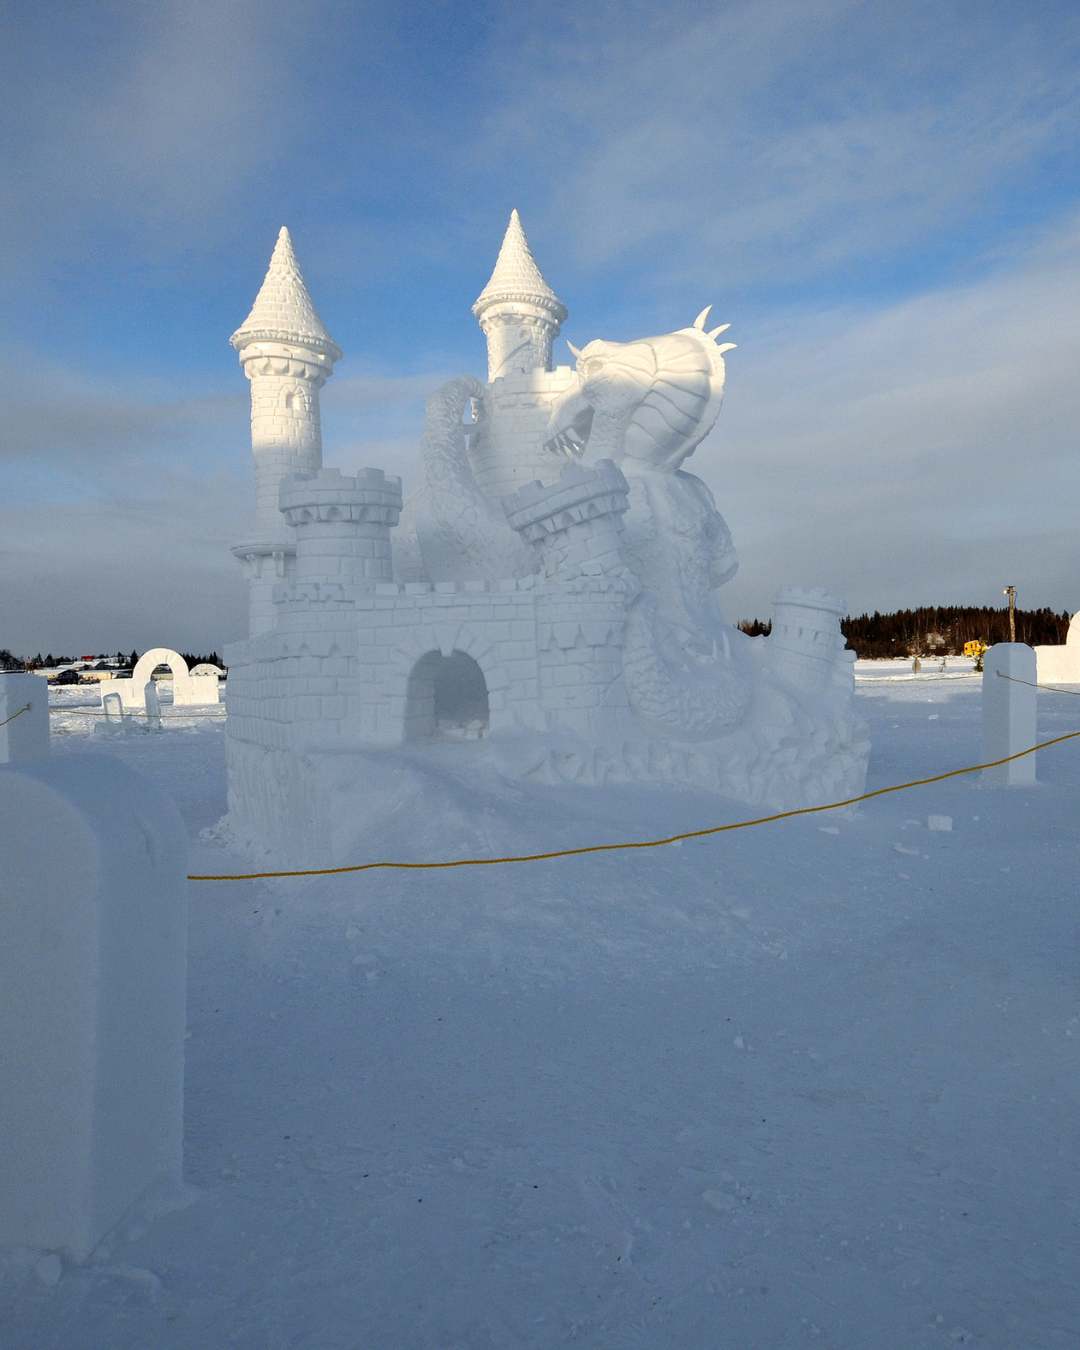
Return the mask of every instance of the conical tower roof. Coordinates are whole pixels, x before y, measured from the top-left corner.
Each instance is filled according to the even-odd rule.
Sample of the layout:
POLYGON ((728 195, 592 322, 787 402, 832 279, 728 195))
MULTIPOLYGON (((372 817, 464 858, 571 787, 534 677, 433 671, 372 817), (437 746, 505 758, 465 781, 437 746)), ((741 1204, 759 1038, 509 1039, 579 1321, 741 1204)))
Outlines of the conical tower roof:
POLYGON ((247 319, 229 340, 238 351, 249 342, 260 340, 299 342, 310 348, 328 353, 336 360, 341 354, 315 309, 298 264, 288 229, 282 225, 270 261, 268 270, 247 319))
POLYGON ((494 302, 521 301, 537 304, 551 311, 559 323, 568 316, 565 306, 545 280, 534 259, 517 210, 513 209, 491 277, 472 307, 472 311, 478 318, 482 311, 494 302))

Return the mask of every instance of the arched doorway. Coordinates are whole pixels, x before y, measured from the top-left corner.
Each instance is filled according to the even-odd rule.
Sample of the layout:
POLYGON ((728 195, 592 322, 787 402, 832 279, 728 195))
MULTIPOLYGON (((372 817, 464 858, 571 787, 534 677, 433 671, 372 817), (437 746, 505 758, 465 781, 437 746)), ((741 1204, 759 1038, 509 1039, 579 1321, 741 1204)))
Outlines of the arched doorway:
POLYGON ((438 739, 455 740, 482 738, 487 732, 489 721, 489 705, 486 681, 478 663, 464 652, 456 650, 446 658, 437 651, 430 651, 418 660, 408 678, 406 694, 405 735, 406 740, 438 739))

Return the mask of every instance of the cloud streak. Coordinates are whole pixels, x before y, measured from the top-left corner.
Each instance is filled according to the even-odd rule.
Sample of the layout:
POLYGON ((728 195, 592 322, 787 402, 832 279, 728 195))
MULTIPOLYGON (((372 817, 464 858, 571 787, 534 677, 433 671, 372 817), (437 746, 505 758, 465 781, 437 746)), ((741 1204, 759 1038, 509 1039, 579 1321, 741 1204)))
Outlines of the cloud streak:
MULTIPOLYGON (((1080 102, 1075 72, 1080 46, 1080 20, 1056 11, 1042 23, 987 15, 985 7, 909 4, 893 10, 835 0, 783 3, 766 6, 737 2, 703 11, 677 7, 661 21, 619 22, 612 5, 592 5, 578 26, 511 55, 483 155, 510 165, 524 143, 553 190, 551 216, 571 231, 582 267, 611 267, 613 262, 650 256, 658 285, 705 268, 729 285, 807 279, 850 262, 882 256, 969 217, 1003 185, 1028 172, 1034 160, 1071 151, 1080 102), (544 110, 556 110, 558 131, 551 135, 544 110), (523 76, 525 65, 543 73, 523 76)), ((512 27, 504 50, 510 54, 520 34, 512 27)))
POLYGON ((757 333, 740 333, 741 347, 729 360, 729 400, 717 430, 689 466, 713 483, 743 559, 742 574, 725 594, 731 614, 766 613, 777 585, 807 576, 845 593, 853 608, 886 608, 938 602, 992 603, 1007 580, 1019 584, 1028 604, 1080 605, 1073 520, 1076 508, 1075 428, 1080 422, 1080 396, 1074 376, 1080 287, 1080 221, 1079 217, 1007 267, 999 267, 977 283, 942 288, 885 308, 820 315, 812 327, 802 314, 757 333))

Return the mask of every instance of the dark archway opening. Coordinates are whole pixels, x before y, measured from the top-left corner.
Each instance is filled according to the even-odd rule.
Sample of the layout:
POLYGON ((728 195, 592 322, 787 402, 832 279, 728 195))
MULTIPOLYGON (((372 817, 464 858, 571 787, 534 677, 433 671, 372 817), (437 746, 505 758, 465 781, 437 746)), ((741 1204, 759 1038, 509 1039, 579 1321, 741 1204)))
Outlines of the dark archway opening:
POLYGON ((486 734, 489 722, 489 703, 486 682, 479 664, 464 652, 455 650, 448 658, 434 650, 419 659, 409 676, 406 693, 405 736, 406 740, 435 739, 457 740, 481 738, 486 734))
POLYGON ((163 704, 174 702, 173 693, 173 681, 177 673, 171 664, 166 662, 160 662, 150 673, 148 678, 153 681, 159 702, 163 704), (163 674, 167 678, 162 678, 163 674))

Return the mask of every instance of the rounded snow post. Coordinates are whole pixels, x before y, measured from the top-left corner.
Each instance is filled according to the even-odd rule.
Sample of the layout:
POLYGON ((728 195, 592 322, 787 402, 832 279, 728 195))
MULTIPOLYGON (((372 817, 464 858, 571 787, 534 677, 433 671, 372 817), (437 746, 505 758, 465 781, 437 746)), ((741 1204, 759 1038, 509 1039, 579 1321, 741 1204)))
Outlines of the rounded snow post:
POLYGON ((45 678, 20 672, 0 672, 0 725, 0 764, 33 759, 46 755, 49 749, 48 686, 45 678))
MULTIPOLYGON (((992 646, 985 654, 982 682, 983 742, 983 761, 988 762, 1004 758, 1030 748, 1036 743, 1037 719, 1036 659, 1034 650, 1025 644, 1003 643, 992 646)), ((1036 782, 1036 756, 1032 754, 1018 760, 982 771, 983 782, 996 785, 1027 786, 1036 782)))
POLYGON ((151 680, 144 687, 144 700, 148 728, 161 730, 161 713, 159 697, 155 683, 151 680))
POLYGON ((102 709, 104 713, 104 725, 108 728, 119 728, 123 726, 125 716, 120 695, 114 692, 102 694, 102 709))
POLYGON ((175 805, 152 784, 112 757, 89 753, 55 759, 46 756, 0 767, 0 1059, 3 1075, 0 1101, 0 1245, 61 1250, 82 1261, 155 1183, 179 1183, 181 1161, 186 955, 186 834, 175 805))

